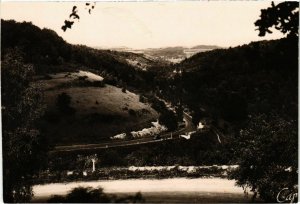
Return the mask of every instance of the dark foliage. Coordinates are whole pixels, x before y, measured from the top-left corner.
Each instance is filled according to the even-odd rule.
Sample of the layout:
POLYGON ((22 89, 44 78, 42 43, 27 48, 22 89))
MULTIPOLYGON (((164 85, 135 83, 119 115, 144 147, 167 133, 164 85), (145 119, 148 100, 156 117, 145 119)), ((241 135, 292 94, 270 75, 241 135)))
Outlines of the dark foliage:
POLYGON ((183 121, 183 109, 181 105, 177 106, 176 105, 175 109, 177 120, 178 121, 183 121))
POLYGON ((165 126, 167 127, 169 131, 173 131, 177 129, 178 125, 177 120, 177 118, 174 112, 170 110, 166 110, 160 114, 159 118, 159 122, 160 124, 165 126))
POLYGON ((247 109, 247 103, 245 99, 241 96, 237 94, 233 93, 232 93, 228 95, 230 96, 226 96, 223 98, 223 102, 220 107, 222 112, 221 113, 223 118, 228 121, 232 122, 233 121, 245 120, 247 117, 248 112, 247 109))
POLYGON ((235 149, 235 158, 237 158, 237 162, 240 166, 232 176, 234 178, 238 181, 237 183, 245 188, 256 193, 259 192, 260 197, 269 202, 276 202, 277 193, 284 188, 288 188, 292 193, 298 182, 298 129, 296 121, 284 119, 275 114, 270 114, 267 116, 264 114, 252 117, 246 128, 242 130, 232 145, 235 149))
POLYGON ((88 70, 101 75, 106 80, 103 82, 113 85, 124 84, 131 86, 137 87, 141 90, 151 90, 155 83, 155 75, 165 71, 160 68, 160 63, 152 61, 146 61, 150 64, 149 72, 142 71, 128 64, 126 60, 129 56, 143 58, 141 54, 127 53, 105 50, 99 50, 80 45, 71 45, 67 43, 53 31, 48 29, 41 29, 31 23, 26 22, 18 23, 12 20, 9 21, 1 20, 1 39, 2 53, 5 54, 9 48, 19 47, 20 49, 24 51, 24 60, 35 65, 35 70, 37 74, 44 74, 62 71, 75 71, 79 69, 88 70), (150 68, 155 65, 155 69, 150 68))
POLYGON ((96 189, 79 187, 72 190, 66 197, 65 201, 68 203, 106 203, 110 201, 109 197, 103 193, 103 189, 96 189))
POLYGON ((57 124, 60 120, 61 119, 60 117, 61 115, 57 113, 50 111, 46 111, 43 116, 42 118, 49 122, 53 124, 57 124))
MULTIPOLYGON (((298 174, 294 172, 287 172, 283 171, 297 162, 297 150, 293 145, 299 143, 296 136, 288 132, 292 131, 296 133, 298 129, 297 123, 291 121, 298 121, 298 38, 290 36, 279 40, 255 42, 245 45, 227 49, 220 49, 198 54, 175 66, 185 68, 180 81, 175 77, 169 77, 167 83, 165 77, 158 78, 162 96, 175 103, 181 100, 193 113, 193 121, 196 125, 200 120, 206 117, 211 118, 211 124, 226 134, 225 146, 229 149, 222 149, 219 154, 224 155, 230 152, 229 157, 232 162, 239 161, 241 167, 235 177, 242 186, 247 186, 261 196, 264 200, 273 202, 280 188, 288 187, 292 191, 297 180, 298 174), (250 130, 258 130, 251 134, 251 139, 242 136, 240 130, 249 130, 256 117, 262 114, 268 115, 272 112, 267 121, 270 127, 262 133, 258 132, 263 125, 264 120, 255 121, 256 126, 250 130), (281 164, 278 159, 282 157, 282 153, 290 164, 281 164), (275 122, 286 124, 286 128, 280 129, 275 122), (282 144, 276 139, 277 135, 282 133, 282 144), (233 158, 232 151, 238 152, 233 158), (234 143, 233 141, 238 141, 244 145, 234 143), (245 152, 239 152, 244 147, 245 152), (279 148, 283 146, 285 150, 279 148), (222 120, 225 124, 221 125, 222 120)), ((212 154, 204 151, 199 155, 203 162, 216 153, 212 154)), ((216 160, 222 161, 221 156, 216 160)), ((297 166, 291 169, 298 170, 297 166)))
POLYGON ((50 203, 140 203, 144 202, 144 198, 143 198, 141 193, 137 193, 133 196, 118 197, 114 195, 108 195, 104 193, 102 188, 98 188, 94 189, 90 187, 85 188, 83 187, 77 187, 79 188, 75 188, 69 193, 65 196, 59 196, 55 195, 47 201, 50 203))
POLYGON ((136 116, 137 115, 135 110, 131 109, 128 110, 129 115, 134 116, 136 116))
MULTIPOLYGON (((77 19, 79 22, 80 17, 78 13, 78 8, 77 6, 73 6, 71 14, 69 16, 69 20, 65 20, 64 23, 64 25, 60 28, 65 32, 68 28, 71 29, 73 24, 74 24, 74 20, 77 19)), ((94 4, 88 3, 86 3, 85 6, 86 6, 85 9, 88 9, 88 13, 91 14, 91 11, 95 8, 96 2, 92 3, 94 4)))
POLYGON ((101 161, 101 165, 108 166, 115 166, 124 165, 125 163, 124 159, 120 156, 118 152, 113 150, 109 150, 105 152, 102 157, 101 161))
POLYGON ((66 20, 64 21, 64 25, 61 27, 63 31, 66 31, 68 27, 70 30, 71 28, 74 23, 74 21, 70 21, 66 20))
POLYGON ((289 38, 280 40, 256 42, 245 45, 225 50, 215 50, 208 52, 198 54, 182 62, 178 67, 185 67, 185 71, 182 75, 182 84, 176 86, 175 79, 170 78, 167 83, 172 85, 172 89, 166 85, 162 78, 158 78, 162 91, 162 95, 170 101, 176 102, 181 97, 182 103, 187 105, 196 115, 204 109, 211 118, 223 118, 232 122, 237 121, 241 122, 246 120, 249 115, 260 113, 267 113, 271 110, 275 110, 279 114, 288 117, 297 118, 298 102, 297 96, 298 72, 298 44, 296 38, 289 38), (182 93, 181 86, 184 90, 182 95, 178 93, 182 93))
POLYGON ((13 20, 9 21, 5 21, 1 19, 1 45, 3 54, 5 54, 9 47, 10 48, 19 47, 24 53, 24 58, 25 62, 29 62, 36 65, 35 68, 38 73, 47 71, 45 70, 39 70, 43 67, 38 66, 41 64, 59 65, 59 59, 60 57, 65 60, 69 60, 71 56, 70 55, 71 46, 69 45, 60 37, 53 31, 48 29, 41 29, 35 26, 30 23, 22 22, 24 23, 17 23, 13 20))
POLYGON ((75 109, 69 105, 71 105, 71 97, 66 93, 64 92, 62 93, 57 96, 56 105, 59 110, 63 113, 69 115, 71 115, 75 113, 75 109))
POLYGON ((47 147, 44 139, 36 127, 36 122, 41 116, 43 111, 42 96, 37 84, 32 84, 31 82, 34 72, 32 65, 24 63, 21 52, 17 49, 6 51, 6 54, 1 56, 1 96, 2 120, 3 170, 3 194, 4 202, 28 202, 32 196, 31 181, 31 176, 40 170, 41 166, 45 164, 47 147))
POLYGON ((299 2, 295 1, 287 1, 279 3, 275 6, 274 2, 272 2, 271 7, 270 7, 266 9, 262 9, 261 12, 260 19, 255 22, 255 26, 257 26, 259 31, 259 36, 265 36, 266 33, 271 33, 273 32, 269 29, 274 26, 275 28, 285 34, 287 33, 288 35, 293 36, 298 36, 299 18, 299 2))
POLYGON ((118 121, 122 121, 122 118, 120 116, 107 114, 92 113, 88 115, 87 115, 85 119, 85 121, 89 124, 100 123, 104 123, 104 124, 108 123, 112 123, 118 121))

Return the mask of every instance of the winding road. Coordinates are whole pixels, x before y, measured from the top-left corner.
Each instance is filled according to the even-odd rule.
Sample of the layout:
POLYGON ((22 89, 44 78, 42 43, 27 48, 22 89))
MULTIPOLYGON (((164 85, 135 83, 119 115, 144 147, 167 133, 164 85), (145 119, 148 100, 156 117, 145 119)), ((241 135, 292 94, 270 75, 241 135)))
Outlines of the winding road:
POLYGON ((196 130, 196 128, 193 124, 192 121, 192 117, 186 113, 183 113, 183 115, 185 123, 185 127, 179 130, 173 132, 169 132, 161 135, 161 139, 154 139, 153 136, 130 140, 117 141, 105 142, 107 143, 91 144, 74 145, 64 146, 55 146, 53 150, 49 152, 50 154, 62 152, 72 152, 86 150, 91 150, 106 149, 111 148, 128 146, 135 145, 139 145, 143 144, 154 143, 170 140, 179 139, 179 135, 194 131, 196 130))

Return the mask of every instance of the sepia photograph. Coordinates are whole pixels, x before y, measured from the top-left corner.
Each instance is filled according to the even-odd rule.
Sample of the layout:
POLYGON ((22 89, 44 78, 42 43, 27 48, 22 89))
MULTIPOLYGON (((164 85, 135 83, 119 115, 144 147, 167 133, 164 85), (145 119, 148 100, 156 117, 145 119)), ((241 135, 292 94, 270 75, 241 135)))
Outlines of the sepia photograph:
POLYGON ((161 0, 47 1, 11 1, 5 0, 0 2, 1 14, 1 151, 1 202, 6 203, 298 203, 298 125, 299 1, 254 1, 161 0))

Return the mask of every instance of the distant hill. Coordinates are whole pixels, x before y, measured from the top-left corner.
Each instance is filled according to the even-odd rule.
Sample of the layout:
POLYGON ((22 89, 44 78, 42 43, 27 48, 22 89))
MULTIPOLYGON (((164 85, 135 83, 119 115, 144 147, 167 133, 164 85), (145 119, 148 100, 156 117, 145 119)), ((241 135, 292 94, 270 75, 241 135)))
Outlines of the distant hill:
POLYGON ((194 46, 189 49, 203 49, 203 50, 207 49, 214 50, 212 49, 217 49, 221 48, 221 47, 213 45, 196 45, 198 46, 194 46))
POLYGON ((166 62, 170 63, 178 63, 185 59, 190 57, 197 53, 202 52, 209 51, 215 49, 219 49, 220 47, 212 45, 196 45, 198 46, 190 47, 186 47, 180 46, 172 47, 154 48, 138 49, 134 49, 123 46, 121 47, 109 48, 112 50, 128 52, 143 54, 146 58, 155 60, 156 61, 166 62))

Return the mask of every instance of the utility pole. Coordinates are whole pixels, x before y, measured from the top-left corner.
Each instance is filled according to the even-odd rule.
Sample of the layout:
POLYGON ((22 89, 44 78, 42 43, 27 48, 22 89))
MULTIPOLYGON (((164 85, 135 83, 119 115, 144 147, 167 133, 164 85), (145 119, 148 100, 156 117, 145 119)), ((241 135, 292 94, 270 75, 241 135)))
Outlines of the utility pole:
POLYGON ((91 159, 92 163, 92 172, 95 172, 95 165, 96 159, 93 158, 91 159))

